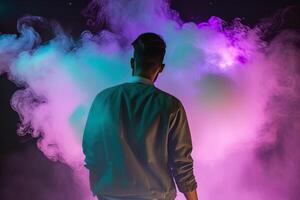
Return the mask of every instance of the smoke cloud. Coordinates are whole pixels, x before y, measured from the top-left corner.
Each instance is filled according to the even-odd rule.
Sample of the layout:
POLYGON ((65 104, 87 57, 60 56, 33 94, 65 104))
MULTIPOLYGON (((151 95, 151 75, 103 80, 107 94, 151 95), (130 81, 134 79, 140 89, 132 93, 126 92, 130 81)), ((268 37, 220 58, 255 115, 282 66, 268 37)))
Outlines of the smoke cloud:
MULTIPOLYGON (((299 34, 290 30, 282 32, 269 42, 261 41, 261 26, 251 28, 243 25, 238 18, 229 24, 218 17, 211 17, 208 21, 197 24, 181 21, 176 12, 171 10, 168 3, 162 0, 152 1, 101 1, 93 0, 82 13, 89 18, 88 22, 94 26, 101 26, 105 23, 107 28, 94 34, 87 30, 83 32, 80 39, 76 40, 66 34, 60 26, 41 17, 29 16, 21 18, 18 22, 19 36, 0 34, 0 73, 7 73, 11 81, 24 88, 14 94, 11 100, 12 108, 18 112, 20 118, 19 135, 30 134, 34 137, 39 137, 38 148, 51 160, 63 162, 71 167, 75 178, 79 183, 86 199, 93 199, 89 189, 87 172, 83 165, 83 155, 81 147, 82 134, 92 100, 98 92, 107 87, 126 81, 131 75, 129 60, 133 53, 130 44, 133 39, 143 32, 157 32, 166 40, 167 48, 164 71, 158 78, 156 86, 176 96, 182 100, 187 112, 192 133, 194 165, 200 199, 227 200, 237 199, 242 200, 295 200, 300 198, 299 188, 300 154, 300 79, 299 34), (41 42, 40 34, 32 27, 35 22, 46 27, 56 36, 45 44, 41 42)), ((183 199, 182 195, 178 193, 177 199, 183 199)))

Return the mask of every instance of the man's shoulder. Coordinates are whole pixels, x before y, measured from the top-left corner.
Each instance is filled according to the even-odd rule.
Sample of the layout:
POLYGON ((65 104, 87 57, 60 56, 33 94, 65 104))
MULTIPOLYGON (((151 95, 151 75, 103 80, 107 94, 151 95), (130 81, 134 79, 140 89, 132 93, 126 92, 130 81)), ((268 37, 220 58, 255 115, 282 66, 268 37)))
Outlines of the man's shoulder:
POLYGON ((96 97, 94 98, 98 99, 102 99, 107 97, 120 90, 124 84, 123 82, 122 84, 120 84, 108 87, 104 89, 97 93, 96 97))
POLYGON ((108 87, 99 92, 98 95, 102 95, 109 94, 116 91, 120 90, 126 83, 121 83, 123 84, 119 84, 112 86, 108 87))
MULTIPOLYGON (((128 83, 121 83, 107 88, 102 90, 97 95, 98 98, 104 98, 112 95, 121 91, 125 88, 125 91, 127 87, 131 85, 128 83)), ((155 92, 163 99, 168 102, 176 106, 177 107, 181 105, 181 101, 175 96, 159 88, 154 86, 155 87, 152 87, 155 92)))
POLYGON ((181 101, 175 96, 159 88, 156 88, 161 95, 167 100, 177 107, 180 105, 181 105, 181 101))

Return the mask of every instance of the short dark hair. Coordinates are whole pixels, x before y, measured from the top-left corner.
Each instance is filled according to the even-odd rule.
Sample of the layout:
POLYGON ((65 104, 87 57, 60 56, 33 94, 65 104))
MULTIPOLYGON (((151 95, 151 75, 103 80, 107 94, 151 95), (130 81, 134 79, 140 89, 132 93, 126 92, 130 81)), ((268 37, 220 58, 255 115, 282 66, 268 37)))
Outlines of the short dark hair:
POLYGON ((166 44, 162 37, 160 35, 153 33, 149 32, 139 35, 132 43, 133 48, 134 46, 134 54, 135 58, 139 59, 143 66, 144 67, 152 67, 156 64, 164 62, 163 61, 166 50, 166 44))

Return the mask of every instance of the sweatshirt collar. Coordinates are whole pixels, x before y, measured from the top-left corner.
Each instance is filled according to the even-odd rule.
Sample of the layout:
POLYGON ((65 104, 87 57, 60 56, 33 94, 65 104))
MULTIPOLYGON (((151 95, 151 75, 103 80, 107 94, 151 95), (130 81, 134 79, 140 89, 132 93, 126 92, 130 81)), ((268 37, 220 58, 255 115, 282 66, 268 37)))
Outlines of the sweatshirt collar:
POLYGON ((132 76, 131 78, 130 76, 129 82, 134 83, 134 82, 138 82, 151 85, 155 85, 154 84, 150 79, 140 76, 132 76))

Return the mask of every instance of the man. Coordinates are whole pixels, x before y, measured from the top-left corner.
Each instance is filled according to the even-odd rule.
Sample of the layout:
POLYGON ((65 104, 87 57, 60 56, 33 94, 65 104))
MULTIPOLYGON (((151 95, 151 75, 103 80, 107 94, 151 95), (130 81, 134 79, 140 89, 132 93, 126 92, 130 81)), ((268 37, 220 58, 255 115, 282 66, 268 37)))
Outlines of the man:
POLYGON ((191 137, 186 115, 184 108, 180 101, 175 97, 155 87, 154 83, 158 75, 164 68, 163 60, 165 53, 166 44, 160 36, 154 33, 143 33, 132 44, 134 48, 134 56, 131 60, 132 78, 128 83, 124 83, 104 90, 97 95, 91 107, 83 137, 83 150, 86 157, 85 162, 90 174, 90 182, 93 193, 101 200, 147 200, 170 200, 176 198, 176 190, 173 178, 174 178, 178 188, 188 200, 197 200, 197 195, 196 191, 197 185, 193 172, 193 160, 191 156, 192 146, 191 137))

